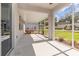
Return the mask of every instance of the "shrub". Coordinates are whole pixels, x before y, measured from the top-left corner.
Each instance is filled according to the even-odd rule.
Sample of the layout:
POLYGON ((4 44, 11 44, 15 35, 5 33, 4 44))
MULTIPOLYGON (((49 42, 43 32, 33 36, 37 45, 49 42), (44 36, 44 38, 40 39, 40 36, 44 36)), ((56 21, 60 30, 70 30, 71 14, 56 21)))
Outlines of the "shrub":
POLYGON ((60 39, 59 37, 59 41, 62 42, 65 40, 61 37, 60 39))

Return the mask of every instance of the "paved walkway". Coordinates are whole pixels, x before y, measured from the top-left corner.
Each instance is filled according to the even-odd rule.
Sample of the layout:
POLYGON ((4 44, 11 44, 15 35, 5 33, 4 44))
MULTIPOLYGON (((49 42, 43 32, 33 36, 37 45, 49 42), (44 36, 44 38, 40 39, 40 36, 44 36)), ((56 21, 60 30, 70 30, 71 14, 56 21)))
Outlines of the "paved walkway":
MULTIPOLYGON (((73 49, 69 46, 59 42, 55 41, 49 41, 47 37, 46 39, 43 35, 37 34, 33 34, 29 35, 25 35, 22 39, 19 40, 17 44, 17 48, 15 49, 15 53, 14 54, 12 53, 11 52, 10 56, 79 56, 79 50, 75 49, 73 49)), ((14 51, 13 50, 13 52, 14 52, 14 51)))

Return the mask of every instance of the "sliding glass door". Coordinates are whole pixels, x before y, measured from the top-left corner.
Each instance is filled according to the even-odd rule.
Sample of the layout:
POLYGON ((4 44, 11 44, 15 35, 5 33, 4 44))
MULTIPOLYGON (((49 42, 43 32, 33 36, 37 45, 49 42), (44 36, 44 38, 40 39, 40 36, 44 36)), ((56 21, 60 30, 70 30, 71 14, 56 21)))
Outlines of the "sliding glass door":
POLYGON ((8 3, 1 3, 1 55, 3 56, 7 55, 10 50, 11 50, 12 46, 12 4, 8 3))

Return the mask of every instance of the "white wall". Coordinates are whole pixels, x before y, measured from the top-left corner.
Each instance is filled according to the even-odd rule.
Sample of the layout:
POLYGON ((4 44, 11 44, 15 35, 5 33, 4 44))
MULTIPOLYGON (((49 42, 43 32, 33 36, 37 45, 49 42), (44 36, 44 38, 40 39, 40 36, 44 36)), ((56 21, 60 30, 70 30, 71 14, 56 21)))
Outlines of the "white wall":
POLYGON ((17 4, 12 4, 12 34, 13 46, 14 48, 16 45, 16 43, 18 39, 17 37, 18 33, 17 35, 18 31, 17 32, 18 29, 18 24, 17 26, 18 22, 18 18, 19 20, 17 10, 17 4))
POLYGON ((14 44, 13 42, 13 47, 16 48, 17 43, 19 39, 23 36, 24 32, 19 30, 19 17, 18 8, 16 3, 13 3, 12 6, 12 37, 14 44))

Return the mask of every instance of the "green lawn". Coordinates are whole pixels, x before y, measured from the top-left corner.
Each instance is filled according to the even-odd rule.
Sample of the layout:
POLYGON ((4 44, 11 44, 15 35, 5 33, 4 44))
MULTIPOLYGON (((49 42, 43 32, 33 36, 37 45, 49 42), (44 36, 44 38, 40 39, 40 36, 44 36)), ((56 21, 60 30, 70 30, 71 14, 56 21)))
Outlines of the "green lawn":
MULTIPOLYGON (((44 29, 44 35, 47 37, 48 37, 48 29, 44 29)), ((40 29, 41 34, 43 29, 40 29)))
POLYGON ((48 37, 48 29, 44 29, 44 35, 48 37))
MULTIPOLYGON (((63 40, 66 40, 71 41, 72 39, 72 32, 70 31, 64 31, 60 30, 62 31, 56 30, 55 33, 56 38, 57 37, 61 37, 65 39, 63 40)), ((79 32, 75 32, 74 34, 74 38, 76 42, 79 42, 79 32)), ((48 29, 44 29, 44 35, 47 36, 48 36, 48 29)))
MULTIPOLYGON (((56 30, 55 33, 56 38, 57 37, 61 37, 65 39, 63 40, 70 40, 71 42, 72 38, 72 32, 70 31, 60 31, 56 30)), ((74 34, 74 38, 77 43, 79 40, 79 32, 75 32, 74 34)))

